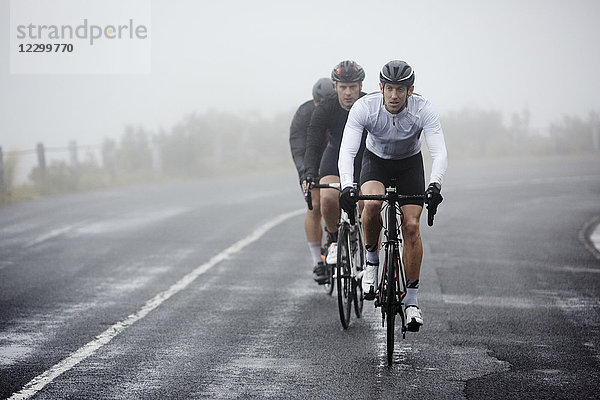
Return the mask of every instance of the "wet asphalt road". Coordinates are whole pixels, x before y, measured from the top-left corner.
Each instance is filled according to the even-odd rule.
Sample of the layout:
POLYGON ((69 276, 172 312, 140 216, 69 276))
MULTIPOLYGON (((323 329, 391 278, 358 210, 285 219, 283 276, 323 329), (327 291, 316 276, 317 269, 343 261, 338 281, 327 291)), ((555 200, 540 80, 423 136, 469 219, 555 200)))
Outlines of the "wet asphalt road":
POLYGON ((600 159, 596 158, 506 163, 489 162, 451 163, 435 228, 421 226, 425 253, 419 297, 426 324, 422 331, 397 340, 394 365, 388 369, 385 356, 385 330, 381 327, 379 311, 366 302, 362 320, 352 319, 349 331, 341 329, 336 300, 311 281, 310 257, 305 243, 301 211, 261 231, 254 231, 278 216, 304 207, 293 173, 139 187, 44 199, 0 208, 0 398, 8 398, 44 372, 55 373, 42 386, 29 385, 23 393, 36 399, 328 398, 516 399, 533 398, 597 398, 600 378, 600 258, 586 247, 586 237, 600 213, 600 159))

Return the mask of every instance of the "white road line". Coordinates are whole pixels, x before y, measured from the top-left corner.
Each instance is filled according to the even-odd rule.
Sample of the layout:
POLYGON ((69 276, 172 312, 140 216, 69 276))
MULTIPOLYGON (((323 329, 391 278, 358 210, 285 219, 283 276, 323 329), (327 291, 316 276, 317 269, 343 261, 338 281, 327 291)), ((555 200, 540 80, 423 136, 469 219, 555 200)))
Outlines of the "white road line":
POLYGON ((8 400, 27 399, 39 392, 42 388, 67 371, 94 353, 131 325, 140 320, 172 296, 183 290, 199 276, 203 274, 220 262, 231 256, 257 240, 269 230, 288 219, 302 214, 306 210, 300 209, 295 211, 282 214, 259 227, 247 237, 243 238, 192 271, 166 290, 158 294, 147 302, 140 310, 130 315, 122 321, 116 323, 100 334, 92 341, 88 343, 54 366, 34 378, 19 391, 11 396, 8 400))
POLYGON ((70 231, 74 228, 74 225, 72 225, 59 228, 55 229, 51 231, 36 238, 25 245, 26 248, 28 248, 49 240, 53 239, 70 231))
POLYGON ((598 251, 599 251, 600 254, 600 224, 597 224, 596 227, 590 236, 590 240, 598 251))
POLYGON ((600 216, 597 216, 586 222, 579 232, 579 239, 590 253, 592 253, 596 258, 596 259, 600 260, 600 216))

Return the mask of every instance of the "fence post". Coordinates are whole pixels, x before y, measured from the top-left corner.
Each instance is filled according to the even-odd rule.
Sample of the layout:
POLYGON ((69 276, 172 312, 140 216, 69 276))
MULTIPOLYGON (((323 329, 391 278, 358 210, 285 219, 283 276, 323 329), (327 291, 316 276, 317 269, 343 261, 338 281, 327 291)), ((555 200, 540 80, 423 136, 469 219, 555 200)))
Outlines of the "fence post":
POLYGON ((45 153, 45 149, 43 143, 38 143, 36 147, 38 160, 38 165, 43 174, 45 175, 46 165, 45 153))
POLYGON ((70 162, 71 166, 72 167, 76 168, 78 165, 78 148, 77 143, 75 140, 71 140, 69 143, 70 162))
POLYGON ((36 147, 38 161, 39 173, 39 190, 41 194, 46 194, 48 190, 47 184, 46 173, 46 167, 45 148, 42 142, 39 142, 36 147))
POLYGON ((4 168, 3 151, 1 145, 0 148, 0 193, 5 193, 6 189, 5 183, 4 172, 4 168))

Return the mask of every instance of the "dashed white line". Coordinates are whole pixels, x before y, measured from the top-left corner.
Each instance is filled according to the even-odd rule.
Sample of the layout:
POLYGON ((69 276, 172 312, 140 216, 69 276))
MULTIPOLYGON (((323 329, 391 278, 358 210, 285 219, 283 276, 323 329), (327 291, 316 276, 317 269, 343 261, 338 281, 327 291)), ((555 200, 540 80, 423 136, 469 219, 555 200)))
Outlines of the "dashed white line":
POLYGON ((108 343, 115 337, 136 322, 142 319, 165 301, 175 294, 183 290, 199 276, 203 274, 220 262, 230 257, 258 239, 274 227, 288 219, 304 213, 304 208, 294 211, 282 214, 259 227, 249 235, 235 243, 186 275, 166 290, 158 294, 147 302, 140 310, 130 315, 123 320, 116 323, 100 334, 93 340, 82 347, 60 362, 31 380, 18 392, 12 395, 9 400, 27 399, 34 395, 59 376, 72 368, 108 343))

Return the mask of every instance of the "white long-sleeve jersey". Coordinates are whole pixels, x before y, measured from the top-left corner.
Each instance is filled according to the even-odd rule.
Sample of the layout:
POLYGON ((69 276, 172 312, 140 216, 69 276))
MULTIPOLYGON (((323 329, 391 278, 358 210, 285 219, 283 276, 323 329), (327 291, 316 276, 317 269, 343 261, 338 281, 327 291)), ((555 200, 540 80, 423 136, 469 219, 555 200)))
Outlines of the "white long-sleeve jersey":
POLYGON ((428 100, 421 96, 413 93, 408 99, 407 106, 399 114, 391 114, 384 106, 382 93, 378 92, 364 96, 356 101, 350 111, 343 135, 340 150, 338 164, 342 189, 353 185, 354 159, 358 151, 362 137, 363 129, 367 130, 366 148, 379 157, 385 159, 405 159, 420 152, 423 134, 433 161, 429 183, 437 182, 442 185, 447 166, 447 153, 444 136, 438 115, 428 100))

